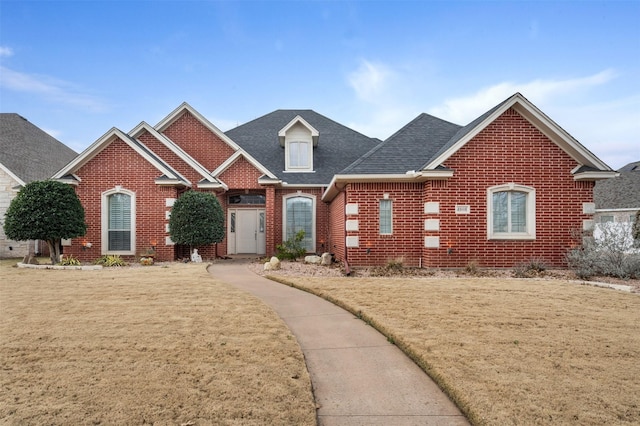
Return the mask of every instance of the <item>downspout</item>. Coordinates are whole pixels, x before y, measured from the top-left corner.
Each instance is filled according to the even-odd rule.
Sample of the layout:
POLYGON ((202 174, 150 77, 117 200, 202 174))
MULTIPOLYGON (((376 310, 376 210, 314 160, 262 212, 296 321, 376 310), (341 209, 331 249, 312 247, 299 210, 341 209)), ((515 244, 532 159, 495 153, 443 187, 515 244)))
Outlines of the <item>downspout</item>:
MULTIPOLYGON (((344 258, 345 274, 350 277, 351 272, 350 267, 348 261, 348 247, 346 246, 346 242, 343 244, 345 244, 344 248, 345 248, 344 258)), ((338 194, 342 192, 343 192, 344 189, 346 185, 341 188, 343 189, 338 189, 337 183, 334 182, 334 184, 335 188, 339 190, 338 194)), ((343 221, 346 225, 346 215, 344 207, 343 210, 343 221)), ((345 207, 346 205, 346 193, 345 195, 345 207)), ((346 233, 346 227, 345 229, 345 235, 346 233)))

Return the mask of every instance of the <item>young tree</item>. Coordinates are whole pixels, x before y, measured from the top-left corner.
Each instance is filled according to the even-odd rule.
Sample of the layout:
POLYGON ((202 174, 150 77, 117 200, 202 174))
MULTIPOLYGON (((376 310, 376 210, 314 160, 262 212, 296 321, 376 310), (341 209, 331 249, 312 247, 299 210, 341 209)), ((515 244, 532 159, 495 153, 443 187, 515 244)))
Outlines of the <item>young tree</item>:
POLYGON ((169 234, 172 240, 177 244, 188 245, 191 253, 194 247, 222 242, 224 235, 224 215, 223 210, 215 196, 209 193, 193 191, 188 191, 176 200, 172 208, 171 215, 169 221, 169 234))
POLYGON ((66 184, 51 180, 45 181, 36 181, 29 183, 23 187, 12 201, 5 215, 4 231, 8 238, 15 240, 22 241, 39 239, 47 242, 52 263, 57 263, 60 256, 60 240, 84 235, 87 229, 84 210, 73 188, 66 184))

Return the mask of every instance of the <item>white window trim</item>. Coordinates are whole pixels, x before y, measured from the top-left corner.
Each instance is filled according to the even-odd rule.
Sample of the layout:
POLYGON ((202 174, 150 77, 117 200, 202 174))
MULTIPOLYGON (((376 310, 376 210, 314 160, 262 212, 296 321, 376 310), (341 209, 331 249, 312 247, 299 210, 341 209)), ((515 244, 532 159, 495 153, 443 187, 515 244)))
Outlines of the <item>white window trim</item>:
POLYGON ((316 196, 311 194, 303 193, 293 193, 283 196, 282 201, 282 241, 286 241, 287 237, 287 213, 286 209, 287 201, 290 198, 303 197, 312 199, 312 251, 315 251, 316 245, 316 196))
POLYGON ((379 211, 378 210, 378 214, 379 228, 378 226, 379 235, 393 235, 393 202, 390 198, 379 199, 378 207, 379 211), (380 228, 381 228, 382 216, 382 210, 381 206, 383 201, 389 202, 390 204, 390 216, 389 218, 390 222, 389 224, 390 232, 382 232, 380 228))
POLYGON ((116 187, 116 188, 103 192, 101 196, 101 254, 128 255, 135 255, 136 245, 136 196, 135 192, 124 189, 120 187, 116 187), (122 193, 131 196, 131 250, 125 251, 108 251, 108 224, 109 214, 108 197, 117 193, 122 193))
POLYGON ((285 167, 286 171, 303 172, 313 172, 313 145, 311 140, 300 140, 296 139, 294 140, 286 141, 285 146, 285 160, 286 162, 285 167), (308 166, 304 167, 298 166, 292 166, 290 163, 290 144, 295 143, 301 144, 303 143, 307 145, 307 160, 308 166))
POLYGON ((490 240, 536 240, 536 192, 534 188, 511 183, 491 187, 487 189, 487 238, 490 240), (510 192, 517 191, 526 193, 526 232, 493 232, 493 193, 506 191, 510 192))

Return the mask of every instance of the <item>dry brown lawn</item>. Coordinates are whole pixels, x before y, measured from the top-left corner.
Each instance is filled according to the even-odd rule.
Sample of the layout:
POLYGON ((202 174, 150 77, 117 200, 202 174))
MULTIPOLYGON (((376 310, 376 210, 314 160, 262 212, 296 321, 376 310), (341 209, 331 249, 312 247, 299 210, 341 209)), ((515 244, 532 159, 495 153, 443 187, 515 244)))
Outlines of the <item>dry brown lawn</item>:
POLYGON ((497 278, 354 278, 280 276, 276 279, 304 288, 340 304, 378 328, 407 353, 432 376, 462 409, 473 423, 479 425, 517 425, 556 424, 589 425, 640 424, 640 295, 581 285, 564 281, 497 278))
POLYGON ((202 264, 169 264, 165 266, 105 269, 101 271, 65 271, 18 269, 10 266, 16 262, 2 261, 0 267, 0 425, 73 424, 240 425, 316 425, 315 411, 310 382, 301 351, 294 337, 275 313, 253 297, 213 279, 202 264))

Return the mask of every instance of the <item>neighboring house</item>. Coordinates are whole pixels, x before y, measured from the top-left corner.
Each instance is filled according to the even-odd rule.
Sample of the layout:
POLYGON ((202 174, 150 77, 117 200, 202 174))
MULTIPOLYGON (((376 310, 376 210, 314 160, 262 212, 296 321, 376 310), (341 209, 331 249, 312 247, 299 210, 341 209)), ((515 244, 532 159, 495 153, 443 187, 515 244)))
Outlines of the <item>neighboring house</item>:
MULTIPOLYGON (((0 224, 4 223, 5 214, 12 200, 17 194, 20 188, 29 182, 51 178, 53 174, 75 157, 77 153, 24 118, 14 113, 0 113, 0 224)), ((7 240, 3 227, 0 231, 0 258, 7 257, 22 257, 28 253, 28 242, 7 240)), ((35 247, 37 253, 47 246, 45 242, 36 242, 35 247)))
POLYGON ((384 142, 362 135, 311 110, 278 110, 224 133, 185 102, 154 127, 143 122, 128 133, 113 128, 53 177, 74 185, 86 211, 89 228, 86 237, 73 240, 67 251, 87 261, 109 253, 135 257, 153 249, 158 259, 168 260, 188 256, 187 248, 175 246, 169 237, 168 222, 172 204, 186 190, 210 191, 216 194, 225 212, 226 238, 219 245, 199 249, 203 257, 244 253, 274 255, 278 244, 304 229, 307 252, 331 252, 339 260, 358 266, 381 264, 401 257, 407 266, 456 267, 474 261, 483 266, 510 266, 533 257, 541 257, 554 266, 564 264, 564 252, 578 243, 574 237, 593 219, 593 188, 596 180, 617 176, 611 169, 521 95, 516 93, 463 128, 423 113, 384 142))
POLYGON ((613 179, 597 182, 594 191, 594 197, 596 212, 594 219, 596 227, 606 226, 610 226, 631 237, 631 231, 637 212, 640 211, 640 161, 636 161, 628 164, 619 170, 619 176, 613 179))

